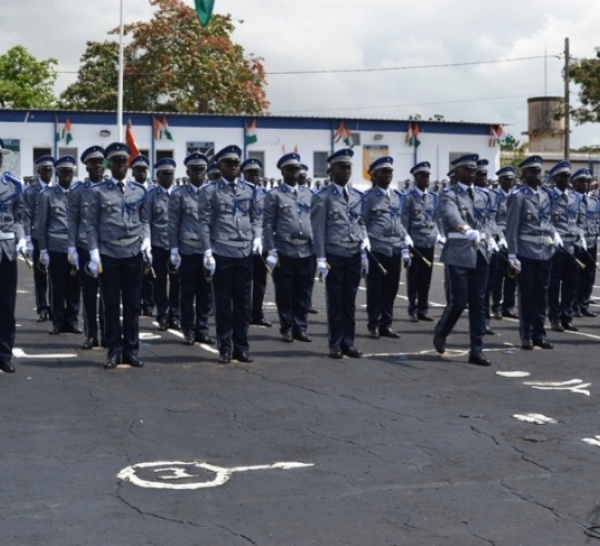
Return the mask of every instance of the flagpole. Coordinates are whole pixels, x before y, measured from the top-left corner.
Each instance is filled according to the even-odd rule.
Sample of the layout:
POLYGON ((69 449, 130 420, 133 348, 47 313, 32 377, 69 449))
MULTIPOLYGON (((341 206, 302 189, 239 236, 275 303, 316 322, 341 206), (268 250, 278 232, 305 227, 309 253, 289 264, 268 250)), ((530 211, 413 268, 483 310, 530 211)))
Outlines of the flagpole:
POLYGON ((118 78, 118 94, 117 117, 117 133, 119 142, 123 142, 123 67, 124 52, 123 43, 124 32, 123 15, 123 0, 120 0, 120 16, 119 47, 119 55, 118 78))
POLYGON ((242 119, 243 127, 243 159, 244 161, 247 157, 247 149, 246 134, 247 130, 246 119, 244 118, 242 119))

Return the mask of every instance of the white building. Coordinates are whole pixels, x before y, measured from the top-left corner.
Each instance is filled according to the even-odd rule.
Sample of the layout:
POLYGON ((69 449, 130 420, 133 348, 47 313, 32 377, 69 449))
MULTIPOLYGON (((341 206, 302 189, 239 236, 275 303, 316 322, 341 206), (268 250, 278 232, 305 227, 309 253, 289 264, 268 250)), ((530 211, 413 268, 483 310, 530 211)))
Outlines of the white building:
MULTIPOLYGON (((500 164, 500 148, 490 137, 492 124, 453 122, 325 118, 305 117, 197 115, 169 113, 124 113, 124 126, 130 121, 138 148, 154 162, 163 157, 173 157, 177 163, 176 177, 186 176, 183 160, 189 152, 199 150, 210 156, 227 144, 236 144, 243 149, 246 157, 258 157, 264 164, 264 177, 280 179, 276 164, 283 153, 297 151, 309 169, 309 178, 322 179, 326 177, 326 159, 333 151, 346 146, 343 137, 351 137, 355 152, 352 184, 359 189, 370 187, 367 169, 371 161, 384 154, 394 157, 395 181, 400 188, 410 176, 409 170, 418 161, 429 161, 432 166, 432 180, 445 180, 451 159, 465 153, 476 153, 490 161, 490 178, 500 164), (416 148, 406 143, 410 125, 421 144, 416 148), (256 142, 245 146, 245 136, 256 135, 256 142), (344 133, 336 143, 335 138, 338 133, 344 133)), ((91 145, 105 146, 118 139, 115 112, 1 110, 0 115, 0 136, 5 144, 4 168, 20 176, 35 175, 34 160, 43 155, 73 155, 79 159, 82 152, 91 145)), ((85 168, 80 163, 78 173, 80 177, 85 177, 85 168)))

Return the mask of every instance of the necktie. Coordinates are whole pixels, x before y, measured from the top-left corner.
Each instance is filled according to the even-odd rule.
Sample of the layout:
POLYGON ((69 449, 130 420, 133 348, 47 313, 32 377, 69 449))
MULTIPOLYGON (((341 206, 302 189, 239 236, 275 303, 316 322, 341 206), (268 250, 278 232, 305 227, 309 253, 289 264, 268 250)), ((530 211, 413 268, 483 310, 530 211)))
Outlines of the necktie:
POLYGON ((583 205, 587 207, 587 196, 585 195, 583 195, 582 199, 583 205))
POLYGON ((467 190, 468 194, 469 197, 471 201, 474 201, 474 190, 472 186, 469 186, 467 190))
POLYGON ((121 193, 123 194, 124 192, 124 183, 121 181, 120 180, 117 184, 121 193))
POLYGON ((349 198, 348 191, 346 187, 344 187, 343 190, 343 196, 346 202, 347 204, 349 200, 349 198))
POLYGON ((230 184, 229 184, 233 193, 234 193, 235 196, 236 192, 236 183, 234 182, 230 182, 230 184))

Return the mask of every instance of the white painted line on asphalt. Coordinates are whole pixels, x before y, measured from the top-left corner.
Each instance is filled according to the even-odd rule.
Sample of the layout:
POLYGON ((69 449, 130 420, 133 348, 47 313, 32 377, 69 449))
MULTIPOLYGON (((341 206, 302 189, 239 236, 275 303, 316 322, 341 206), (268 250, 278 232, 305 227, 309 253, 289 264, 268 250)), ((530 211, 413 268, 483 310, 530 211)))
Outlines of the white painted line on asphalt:
POLYGON ((73 358, 77 357, 77 354, 68 353, 64 353, 42 354, 30 355, 26 353, 20 348, 14 346, 12 353, 15 358, 45 359, 68 358, 73 358))
MULTIPOLYGON (((448 358, 462 357, 468 355, 470 351, 469 349, 463 350, 459 350, 447 349, 443 354, 439 354, 435 349, 430 349, 421 351, 411 352, 381 353, 367 353, 362 356, 366 357, 392 357, 415 356, 433 354, 442 357, 450 357, 448 358)), ((495 348, 491 349, 484 349, 483 352, 495 352, 506 351, 506 348, 495 348)))
POLYGON ((558 420, 542 415, 544 414, 530 413, 525 415, 517 414, 513 415, 513 418, 522 421, 538 425, 552 424, 556 424, 558 420))
POLYGON ((16 293, 19 294, 27 294, 30 292, 27 290, 17 289, 16 293))
MULTIPOLYGON (((193 346, 198 346, 207 351, 208 352, 215 354, 219 354, 219 351, 208 345, 200 343, 197 343, 193 346)), ((181 332, 177 330, 171 329, 166 330, 166 331, 181 339, 184 339, 184 334, 181 332)), ((154 325, 158 326, 158 322, 153 322, 154 325)))
POLYGON ((315 466, 311 464, 294 462, 280 462, 266 465, 244 466, 226 468, 204 462, 184 462, 178 461, 164 462, 154 462, 140 463, 126 467, 118 473, 117 478, 131 483, 140 487, 158 489, 192 490, 196 489, 217 487, 227 482, 235 472, 242 472, 254 470, 263 470, 276 469, 287 470, 315 466), (173 483, 173 480, 199 480, 205 476, 207 472, 215 473, 215 477, 210 481, 196 481, 192 483, 173 483), (156 481, 138 476, 138 471, 152 468, 156 481), (171 482, 165 482, 165 480, 172 480, 171 482), (194 471, 198 473, 189 473, 194 471))
POLYGON ((522 384, 529 386, 533 388, 543 390, 568 390, 574 393, 583 394, 590 397, 590 392, 586 389, 592 384, 591 382, 585 383, 580 379, 574 379, 562 382, 544 381, 526 381, 522 384))
POLYGON ((531 373, 530 372, 522 371, 497 371, 496 374, 497 375, 504 377, 527 377, 531 375, 531 373))
POLYGON ((139 339, 142 340, 146 341, 151 340, 161 339, 162 337, 161 335, 149 332, 140 332, 139 335, 139 339))
POLYGON ((593 438, 583 438, 582 441, 590 445, 600 447, 600 435, 597 435, 593 438))

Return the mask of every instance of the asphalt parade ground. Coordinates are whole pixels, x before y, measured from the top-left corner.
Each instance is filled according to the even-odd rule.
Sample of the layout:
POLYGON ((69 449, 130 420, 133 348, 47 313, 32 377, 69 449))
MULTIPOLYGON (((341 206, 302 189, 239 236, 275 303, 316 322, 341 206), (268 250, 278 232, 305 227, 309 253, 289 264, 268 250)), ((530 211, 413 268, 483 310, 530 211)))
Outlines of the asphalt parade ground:
MULTIPOLYGON (((80 351, 83 335, 49 336, 50 323, 35 323, 32 273, 20 262, 14 374, 0 374, 0 542, 1 546, 250 545, 600 545, 600 318, 574 319, 580 332, 548 333, 555 350, 521 351, 516 320, 491 320, 497 335, 486 337, 486 354, 494 363, 488 369, 467 364, 468 338, 466 312, 448 341, 447 355, 439 356, 432 347, 433 323, 408 322, 404 284, 400 287, 394 327, 402 338, 372 340, 367 337, 364 282, 358 296, 356 346, 366 354, 362 359, 331 360, 327 356, 324 284, 315 283, 314 303, 320 313, 309 316, 312 343, 282 343, 277 328, 250 327, 251 364, 218 365, 215 346, 184 346, 179 331, 158 332, 152 318, 140 317, 144 369, 121 366, 112 371, 102 370, 106 350, 80 351)), ((442 267, 435 265, 431 316, 440 317, 443 302, 442 267)), ((271 280, 266 295, 266 317, 277 322, 271 280)))

